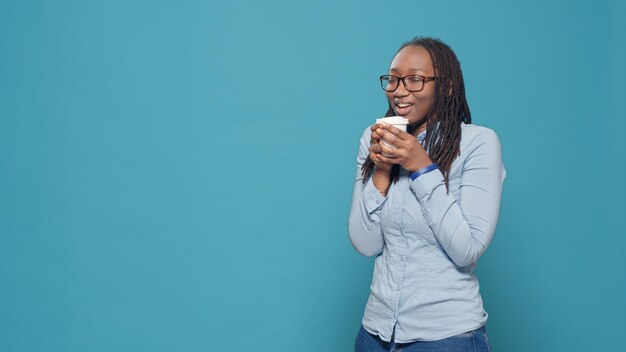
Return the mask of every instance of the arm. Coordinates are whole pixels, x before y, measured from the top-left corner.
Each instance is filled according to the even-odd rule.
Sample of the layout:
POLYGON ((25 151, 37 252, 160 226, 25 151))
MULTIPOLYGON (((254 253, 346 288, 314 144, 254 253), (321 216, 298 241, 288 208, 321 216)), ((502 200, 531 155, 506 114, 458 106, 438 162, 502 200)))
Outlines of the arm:
POLYGON ((349 237, 355 249, 364 256, 371 256, 379 254, 383 250, 384 244, 383 237, 380 226, 380 213, 386 200, 376 188, 371 177, 364 185, 361 173, 361 168, 366 159, 369 155, 368 143, 371 133, 368 128, 361 138, 357 160, 356 176, 354 182, 353 193, 350 211, 348 227, 349 237))
POLYGON ((455 264, 461 267, 474 263, 483 254, 493 238, 499 214, 502 187, 505 176, 505 171, 502 164, 501 147, 498 137, 492 130, 485 130, 474 138, 468 149, 468 156, 463 165, 459 201, 446 191, 443 175, 438 169, 420 176, 409 185, 421 205, 423 213, 440 244, 455 264))

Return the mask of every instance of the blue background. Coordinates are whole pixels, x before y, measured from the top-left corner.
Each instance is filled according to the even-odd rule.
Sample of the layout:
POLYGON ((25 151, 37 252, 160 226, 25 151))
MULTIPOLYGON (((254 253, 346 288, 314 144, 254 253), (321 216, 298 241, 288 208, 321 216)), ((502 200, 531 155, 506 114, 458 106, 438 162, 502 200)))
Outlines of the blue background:
POLYGON ((476 1, 315 2, 275 1, 67 1, 61 2, 2 0, 0 8, 0 351, 351 351, 368 293, 373 261, 353 251, 346 232, 358 139, 364 128, 387 110, 378 82, 400 43, 418 34, 439 37, 452 46, 462 63, 474 122, 498 131, 508 172, 497 234, 478 268, 494 351, 620 351, 626 327, 625 122, 626 6, 617 1, 476 1))

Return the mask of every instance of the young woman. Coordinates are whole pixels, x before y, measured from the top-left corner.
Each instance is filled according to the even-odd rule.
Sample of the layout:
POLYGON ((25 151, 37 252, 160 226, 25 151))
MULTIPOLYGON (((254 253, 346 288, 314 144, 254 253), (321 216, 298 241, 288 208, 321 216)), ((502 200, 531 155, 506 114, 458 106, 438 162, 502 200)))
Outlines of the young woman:
POLYGON ((378 124, 366 129, 361 138, 349 222, 349 236, 355 249, 365 256, 376 256, 370 294, 356 342, 356 351, 489 351, 485 326, 487 320, 474 271, 477 261, 490 244, 496 227, 505 172, 502 162, 500 141, 494 131, 472 124, 459 61, 453 51, 441 41, 430 38, 416 38, 401 46, 391 62, 389 74, 379 77, 389 105, 386 116, 401 116, 409 120, 407 133, 390 125, 378 124), (381 138, 391 145, 381 144, 381 138))

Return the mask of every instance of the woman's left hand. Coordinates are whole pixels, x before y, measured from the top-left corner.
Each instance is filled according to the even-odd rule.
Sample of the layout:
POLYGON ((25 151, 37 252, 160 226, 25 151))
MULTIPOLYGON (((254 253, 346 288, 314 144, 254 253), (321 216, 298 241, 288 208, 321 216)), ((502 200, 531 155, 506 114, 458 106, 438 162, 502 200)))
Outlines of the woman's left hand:
POLYGON ((401 165, 405 169, 411 172, 419 170, 432 164, 433 163, 425 150, 418 141, 416 137, 391 125, 383 124, 376 132, 384 140, 396 148, 389 147, 380 141, 380 151, 391 156, 380 156, 380 160, 383 162, 401 165))

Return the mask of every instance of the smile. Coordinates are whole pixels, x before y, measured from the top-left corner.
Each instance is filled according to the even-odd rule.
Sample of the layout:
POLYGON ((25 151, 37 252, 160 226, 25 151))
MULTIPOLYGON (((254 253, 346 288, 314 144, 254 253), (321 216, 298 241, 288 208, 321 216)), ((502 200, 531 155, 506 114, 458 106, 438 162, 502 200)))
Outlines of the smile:
POLYGON ((395 107, 396 107, 395 112, 396 114, 400 116, 404 116, 408 114, 412 109, 413 105, 412 103, 394 103, 395 107))

